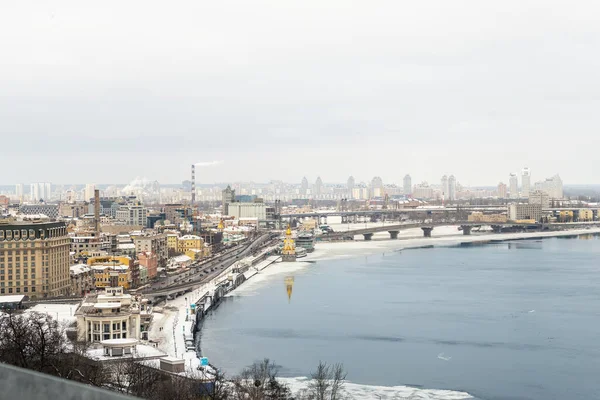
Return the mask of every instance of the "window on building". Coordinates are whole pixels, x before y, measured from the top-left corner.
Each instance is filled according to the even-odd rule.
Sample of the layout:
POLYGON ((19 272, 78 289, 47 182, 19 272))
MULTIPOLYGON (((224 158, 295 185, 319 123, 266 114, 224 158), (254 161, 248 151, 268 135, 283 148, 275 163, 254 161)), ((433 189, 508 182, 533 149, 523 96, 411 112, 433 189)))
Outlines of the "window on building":
POLYGON ((31 292, 36 292, 36 288, 34 287, 32 287, 31 290, 31 292))
POLYGON ((123 321, 122 324, 122 330, 126 330, 126 321, 123 321))
POLYGON ((8 291, 9 294, 12 294, 13 293, 13 289, 11 288, 9 288, 8 291))
POLYGON ((103 329, 104 327, 103 331, 106 332, 110 332, 110 324, 106 323, 104 324, 103 325, 103 329))
POLYGON ((24 292, 27 293, 28 291, 28 287, 24 287, 24 292))
POLYGON ((110 339, 110 335, 108 332, 107 334, 103 334, 103 340, 108 340, 110 339))

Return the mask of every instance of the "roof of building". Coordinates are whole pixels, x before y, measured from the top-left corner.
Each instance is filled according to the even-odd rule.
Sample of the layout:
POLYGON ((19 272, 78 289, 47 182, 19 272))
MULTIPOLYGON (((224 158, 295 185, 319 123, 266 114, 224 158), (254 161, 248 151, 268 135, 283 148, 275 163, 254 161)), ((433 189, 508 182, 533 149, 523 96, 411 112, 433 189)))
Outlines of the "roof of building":
POLYGON ((25 295, 7 295, 3 296, 0 296, 0 304, 11 303, 18 303, 22 301, 25 297, 25 295))
POLYGON ((191 261, 191 258, 188 256, 184 255, 180 255, 180 256, 173 257, 172 260, 175 262, 184 262, 191 261))
POLYGON ((191 235, 189 234, 187 235, 182 236, 178 239, 183 240, 196 240, 201 239, 200 237, 196 235, 191 235))
POLYGON ((119 302, 108 302, 106 303, 96 303, 94 306, 95 308, 104 309, 120 308, 121 307, 121 303, 119 302))
POLYGON ((138 340, 133 338, 122 338, 120 339, 109 339, 101 341, 102 346, 103 345, 109 346, 128 345, 134 345, 138 343, 138 340))
POLYGON ((86 264, 78 264, 70 266, 70 271, 75 275, 88 272, 91 270, 86 264))

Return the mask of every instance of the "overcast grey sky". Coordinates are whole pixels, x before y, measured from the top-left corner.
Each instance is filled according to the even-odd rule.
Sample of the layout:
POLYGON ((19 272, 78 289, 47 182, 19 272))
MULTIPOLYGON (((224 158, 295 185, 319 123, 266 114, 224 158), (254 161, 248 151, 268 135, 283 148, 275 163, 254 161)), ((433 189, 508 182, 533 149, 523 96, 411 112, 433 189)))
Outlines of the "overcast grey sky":
POLYGON ((600 142, 600 3, 592 1, 362 1, 338 0, 208 1, 18 1, 3 1, 0 7, 0 130, 2 153, 0 184, 38 181, 69 182, 127 182, 137 175, 173 184, 189 178, 190 163, 223 159, 224 164, 199 171, 199 182, 281 179, 296 182, 306 175, 312 183, 319 174, 325 182, 344 182, 350 174, 365 182, 378 174, 386 182, 400 182, 407 172, 417 181, 438 182, 441 175, 453 173, 465 185, 493 185, 528 165, 535 181, 559 172, 566 183, 597 183, 600 142))

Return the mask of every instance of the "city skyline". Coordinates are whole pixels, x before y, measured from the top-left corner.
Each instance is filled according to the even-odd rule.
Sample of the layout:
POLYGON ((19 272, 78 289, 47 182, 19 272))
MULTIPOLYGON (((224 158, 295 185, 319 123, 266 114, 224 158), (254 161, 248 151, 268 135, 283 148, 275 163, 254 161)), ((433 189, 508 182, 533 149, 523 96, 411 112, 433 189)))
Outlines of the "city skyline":
POLYGON ((575 183, 598 183, 593 163, 600 140, 595 129, 600 123, 596 109, 600 79, 595 68, 600 29, 592 18, 594 7, 524 7, 520 1, 503 2, 503 7, 518 9, 518 13, 501 12, 480 2, 384 2, 381 6, 333 1, 316 12, 311 8, 260 1, 210 4, 184 1, 175 9, 153 1, 120 3, 118 19, 109 7, 74 7, 68 0, 33 9, 22 2, 10 2, 0 16, 0 35, 14 39, 4 49, 0 80, 4 95, 0 100, 0 134, 3 139, 5 165, 14 165, 9 182, 111 182, 125 170, 130 178, 141 175, 160 182, 179 182, 189 175, 189 165, 200 160, 224 160, 223 164, 206 169, 210 182, 282 180, 295 183, 304 176, 342 183, 351 174, 361 181, 375 176, 398 183, 409 172, 417 179, 438 182, 441 171, 450 171, 468 186, 483 185, 506 179, 506 173, 530 165, 535 176, 553 176, 559 159, 562 179, 575 183), (556 145, 567 137, 577 151, 563 151, 556 145))

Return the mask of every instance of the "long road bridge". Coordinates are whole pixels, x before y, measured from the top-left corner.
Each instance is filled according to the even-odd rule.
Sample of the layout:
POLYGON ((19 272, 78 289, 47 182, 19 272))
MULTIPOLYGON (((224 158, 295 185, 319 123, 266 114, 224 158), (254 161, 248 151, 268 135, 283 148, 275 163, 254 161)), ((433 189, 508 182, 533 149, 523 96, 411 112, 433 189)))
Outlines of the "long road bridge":
MULTIPOLYGON (((320 223, 327 223, 327 217, 340 216, 342 219, 342 223, 356 223, 361 219, 369 218, 386 220, 421 219, 426 216, 441 216, 445 219, 453 218, 455 219, 466 218, 468 213, 473 211, 498 213, 507 211, 507 205, 488 205, 484 206, 470 205, 465 206, 429 207, 407 208, 396 208, 373 210, 339 210, 317 211, 302 213, 290 213, 278 215, 281 220, 287 220, 291 223, 294 220, 301 220, 307 218, 317 219, 320 223)), ((592 210, 595 219, 600 218, 600 206, 585 208, 576 207, 560 208, 546 208, 541 211, 546 214, 555 214, 561 211, 569 211, 578 212, 582 210, 592 210)))
POLYGON ((600 222, 562 223, 532 223, 510 222, 503 223, 483 222, 461 221, 445 221, 441 222, 415 222, 392 225, 385 225, 353 230, 333 232, 319 236, 320 240, 353 240, 354 236, 363 235, 364 240, 370 240, 375 233, 388 231, 391 239, 397 239, 399 231, 414 228, 421 228, 425 237, 430 237, 435 227, 446 226, 460 226, 464 235, 470 235, 473 228, 485 226, 490 226, 494 232, 499 233, 506 229, 514 229, 534 231, 539 231, 560 230, 568 228, 572 228, 596 226, 600 226, 600 222))

